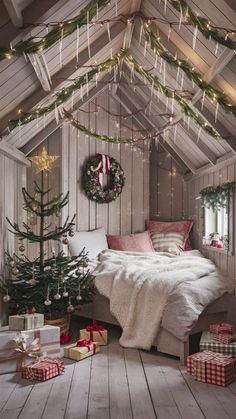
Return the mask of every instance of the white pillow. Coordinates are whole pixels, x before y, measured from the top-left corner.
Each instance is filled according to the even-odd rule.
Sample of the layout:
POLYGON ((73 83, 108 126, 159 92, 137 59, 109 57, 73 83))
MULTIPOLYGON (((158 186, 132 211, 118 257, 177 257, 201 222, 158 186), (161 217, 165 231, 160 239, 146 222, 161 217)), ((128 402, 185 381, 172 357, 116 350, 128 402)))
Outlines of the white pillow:
POLYGON ((83 249, 83 247, 88 254, 88 258, 91 259, 96 258, 100 252, 108 248, 107 240, 106 237, 105 230, 103 227, 98 229, 90 231, 75 232, 75 235, 69 241, 69 248, 71 256, 78 256, 83 249))

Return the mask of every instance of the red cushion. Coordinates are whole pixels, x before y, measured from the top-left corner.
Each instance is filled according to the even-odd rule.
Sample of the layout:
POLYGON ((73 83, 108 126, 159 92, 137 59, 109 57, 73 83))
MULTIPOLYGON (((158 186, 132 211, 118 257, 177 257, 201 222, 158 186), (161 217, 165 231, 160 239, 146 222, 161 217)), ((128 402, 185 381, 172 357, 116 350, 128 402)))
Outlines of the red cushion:
POLYGON ((132 234, 128 235, 122 236, 107 235, 107 239, 108 243, 110 249, 123 251, 144 252, 155 252, 152 243, 149 232, 145 231, 146 232, 132 234))
POLYGON ((189 220, 179 221, 168 221, 166 222, 162 221, 146 220, 146 226, 147 230, 154 231, 161 233, 166 232, 176 232, 184 234, 184 250, 191 250, 191 247, 189 239, 189 234, 191 230, 193 225, 193 221, 189 220))

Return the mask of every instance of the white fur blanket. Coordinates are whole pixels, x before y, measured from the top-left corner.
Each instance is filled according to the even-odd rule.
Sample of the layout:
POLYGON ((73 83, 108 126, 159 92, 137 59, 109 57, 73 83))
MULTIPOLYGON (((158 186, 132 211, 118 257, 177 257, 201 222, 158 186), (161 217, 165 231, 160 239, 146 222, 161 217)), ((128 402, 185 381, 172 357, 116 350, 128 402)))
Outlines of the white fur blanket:
POLYGON ((174 256, 167 253, 147 253, 123 252, 106 250, 100 254, 100 262, 94 274, 96 275, 95 284, 99 292, 110 300, 110 308, 111 312, 116 318, 122 327, 123 331, 120 341, 121 345, 127 347, 133 347, 145 349, 150 349, 158 332, 164 308, 167 302, 168 297, 175 287, 186 281, 195 281, 201 278, 216 274, 216 267, 210 260, 203 258, 199 252, 192 254, 189 252, 183 253, 183 256, 174 256))

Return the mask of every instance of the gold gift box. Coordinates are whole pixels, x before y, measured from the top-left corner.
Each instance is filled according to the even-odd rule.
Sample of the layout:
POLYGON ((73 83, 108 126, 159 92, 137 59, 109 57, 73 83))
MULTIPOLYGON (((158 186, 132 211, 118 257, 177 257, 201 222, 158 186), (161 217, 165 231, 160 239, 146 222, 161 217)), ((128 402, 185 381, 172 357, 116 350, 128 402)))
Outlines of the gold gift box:
POLYGON ((64 348, 64 357, 69 358, 74 360, 79 361, 83 359, 93 355, 95 353, 99 352, 100 350, 100 348, 97 342, 93 342, 93 343, 95 346, 95 352, 94 349, 89 350, 88 347, 84 346, 77 347, 75 343, 69 345, 64 348))
MULTIPOLYGON (((102 330, 104 331, 93 331, 92 334, 92 340, 98 343, 100 345, 98 346, 103 346, 107 345, 108 341, 108 334, 107 330, 102 330)), ((80 339, 90 339, 91 335, 91 332, 90 332, 85 329, 81 329, 80 332, 80 339)))

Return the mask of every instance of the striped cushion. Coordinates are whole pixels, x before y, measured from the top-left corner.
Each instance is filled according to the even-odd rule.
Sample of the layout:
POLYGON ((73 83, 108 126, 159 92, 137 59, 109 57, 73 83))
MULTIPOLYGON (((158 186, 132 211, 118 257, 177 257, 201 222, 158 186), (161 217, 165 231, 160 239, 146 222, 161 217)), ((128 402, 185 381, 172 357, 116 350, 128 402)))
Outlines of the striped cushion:
POLYGON ((184 235, 180 233, 173 232, 163 233, 159 233, 154 231, 149 234, 151 234, 151 238, 155 251, 162 252, 167 252, 175 254, 179 254, 182 249, 183 251, 184 245, 184 235))

